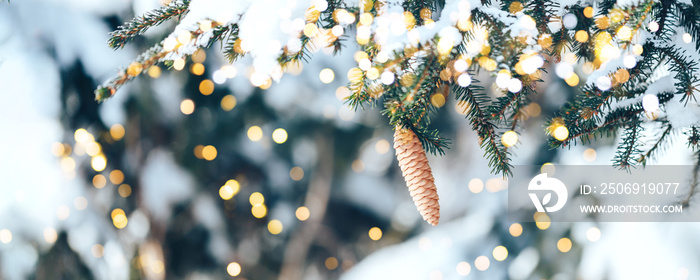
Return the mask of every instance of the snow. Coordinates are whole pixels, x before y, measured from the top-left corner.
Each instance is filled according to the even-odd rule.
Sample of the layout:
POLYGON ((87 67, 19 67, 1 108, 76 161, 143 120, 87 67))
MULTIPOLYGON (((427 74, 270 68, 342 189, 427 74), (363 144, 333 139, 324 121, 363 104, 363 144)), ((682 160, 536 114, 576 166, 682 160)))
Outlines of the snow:
POLYGON ((167 151, 159 149, 155 149, 150 152, 142 170, 141 181, 143 199, 149 202, 147 208, 152 217, 161 221, 165 221, 169 218, 172 207, 177 203, 187 198, 192 194, 194 182, 193 178, 176 163, 172 154, 167 151))

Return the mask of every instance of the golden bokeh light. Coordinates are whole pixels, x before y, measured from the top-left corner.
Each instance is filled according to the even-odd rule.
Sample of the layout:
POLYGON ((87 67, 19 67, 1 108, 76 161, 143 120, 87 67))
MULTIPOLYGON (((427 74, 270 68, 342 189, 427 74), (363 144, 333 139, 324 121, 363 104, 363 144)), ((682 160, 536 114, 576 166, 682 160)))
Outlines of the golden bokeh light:
POLYGON ((237 104, 237 99, 232 95, 227 95, 223 97, 220 104, 222 109, 225 111, 230 111, 235 108, 235 107, 237 104))
POLYGON ((214 160, 217 156, 218 153, 216 148, 215 147, 211 145, 207 145, 202 148, 202 156, 205 160, 210 161, 214 160))
POLYGON ((120 170, 114 170, 109 173, 109 179, 112 184, 117 185, 121 184, 124 180, 124 173, 120 170))
POLYGON ((183 114, 188 115, 192 114, 194 112, 195 108, 195 103, 190 99, 184 99, 180 104, 180 109, 183 114))
MULTIPOLYGON (((192 54, 191 58, 194 63, 203 63, 206 59, 206 51, 203 49, 198 49, 192 54)), ((206 22, 205 20, 204 22, 206 22)))
POLYGON ((104 254, 104 247, 100 244, 96 244, 91 247, 91 254, 96 258, 102 258, 104 254))
POLYGON ((107 180, 105 176, 101 174, 98 174, 93 177, 92 182, 94 187, 100 189, 106 186, 107 180))
POLYGON ((247 134, 248 138, 252 141, 258 141, 263 138, 263 133, 262 129, 258 126, 252 126, 248 129, 247 134))
POLYGON ((91 156, 95 156, 102 152, 101 151, 102 149, 100 144, 96 142, 88 142, 85 146, 85 150, 88 155, 91 156))
POLYGON ((575 34, 575 36, 574 36, 577 41, 583 43, 588 41, 589 37, 588 33, 584 30, 578 30, 575 34))
POLYGON ((592 162, 596 160, 597 156, 596 150, 591 148, 590 148, 588 149, 587 149, 583 152, 583 156, 584 160, 588 162, 592 162))
POLYGON ((333 70, 329 69, 330 68, 326 68, 322 70, 321 70, 319 74, 319 77, 322 82, 327 84, 332 82, 334 80, 335 76, 333 70))
POLYGON ((237 180, 231 179, 230 178, 219 190, 219 194, 221 198, 225 200, 229 200, 235 196, 240 190, 240 185, 237 180))
POLYGON ((375 145, 375 149, 377 153, 381 154, 385 154, 389 151, 391 147, 389 142, 387 140, 384 139, 378 140, 375 145))
POLYGON ((508 252, 507 248, 501 245, 494 248, 492 252, 493 258, 498 261, 504 261, 508 256, 508 252))
POLYGON ((511 130, 509 130, 502 135, 501 140, 502 144, 506 147, 510 147, 515 145, 518 141, 518 137, 517 133, 511 130))
POLYGON ((125 129, 123 125, 119 124, 115 124, 110 127, 110 136, 116 141, 118 141, 122 139, 125 135, 125 129))
POLYGON ((122 209, 118 208, 116 208, 111 212, 111 216, 113 221, 114 226, 119 229, 123 229, 127 225, 128 221, 127 217, 125 213, 122 209))
POLYGON ((63 143, 55 142, 57 143, 53 143, 51 147, 52 154, 56 156, 60 156, 65 155, 66 149, 65 150, 65 146, 63 143))
POLYGON ((575 73, 572 73, 570 76, 565 79, 565 81, 569 86, 574 87, 578 85, 580 81, 580 80, 579 76, 575 73))
POLYGON ((214 90, 215 87, 214 82, 208 79, 206 79, 199 83, 199 90, 201 94, 207 96, 212 94, 214 90))
POLYGON ((280 144, 285 143, 288 137, 288 135, 285 129, 281 128, 278 128, 274 130, 272 134, 272 138, 275 143, 280 144))
POLYGON ((541 230, 545 230, 549 228, 551 224, 551 221, 549 217, 546 213, 540 212, 536 212, 533 216, 535 222, 537 227, 541 230))
POLYGON ((628 41, 630 40, 632 36, 632 31, 630 27, 622 25, 617 31, 617 36, 620 40, 624 41, 628 41))
POLYGON ((335 94, 337 99, 342 101, 346 99, 352 95, 352 92, 347 87, 343 86, 337 88, 335 94))
POLYGON ((205 70, 205 66, 201 63, 195 63, 190 66, 190 72, 195 75, 200 76, 204 74, 205 70))
POLYGON ((291 179, 295 181, 299 181, 303 179, 304 175, 304 172, 302 168, 297 166, 291 169, 289 174, 290 174, 291 179))
POLYGON ((360 159, 357 159, 353 161, 351 165, 352 170, 356 173, 359 173, 365 170, 365 166, 364 162, 360 159))
POLYGON ((94 140, 94 136, 87 131, 86 129, 80 128, 74 132, 74 138, 76 142, 80 143, 84 143, 93 142, 94 140))
POLYGON ((432 105, 438 108, 440 108, 444 105, 446 101, 444 95, 439 93, 438 93, 431 95, 431 96, 430 100, 432 105))
POLYGON ((194 148, 193 152, 196 158, 201 159, 203 159, 202 150, 203 152, 204 146, 202 145, 196 145, 194 148))
POLYGON ((523 228, 521 224, 517 223, 513 223, 509 228, 509 232, 513 237, 517 237, 521 235, 523 232, 523 228))
POLYGON ((377 240, 381 239, 383 234, 381 229, 377 227, 372 227, 368 232, 368 234, 371 240, 377 241, 377 240))
POLYGON ((569 135, 569 131, 568 130, 565 126, 561 125, 555 127, 552 133, 552 136, 556 139, 560 141, 563 141, 567 139, 569 135))
POLYGON ((150 67, 149 66, 147 73, 148 71, 148 75, 152 78, 159 78, 162 73, 161 67, 154 65, 150 67))
POLYGON ((174 60, 172 66, 175 70, 179 71, 183 69, 184 69, 186 63, 184 59, 183 58, 179 58, 174 60))
POLYGON ((325 260, 324 264, 327 269, 332 270, 336 269, 337 268, 339 263, 338 262, 337 258, 333 257, 329 257, 325 260))
POLYGON ((559 251, 565 253, 570 251, 572 247, 572 243, 570 239, 565 237, 560 239, 559 240, 557 243, 557 247, 559 251))
POLYGON ((283 224, 278 220, 274 219, 270 221, 269 221, 267 226, 268 230, 271 234, 276 235, 281 233, 283 229, 283 224))
POLYGON ((132 189, 130 185, 126 184, 123 184, 118 187, 118 192, 121 197, 126 198, 130 196, 132 192, 132 189))
POLYGON ((76 166, 75 160, 73 158, 69 157, 62 157, 60 163, 61 167, 64 171, 69 172, 74 170, 76 166))
POLYGON ((306 221, 310 216, 310 212, 309 208, 305 206, 301 206, 296 209, 295 214, 296 218, 301 221, 306 221))
POLYGON ((584 7, 583 13, 586 18, 592 18, 594 14, 594 10, 593 7, 589 6, 585 8, 584 7))
POLYGON ((255 192, 251 194, 249 198, 249 201, 252 206, 256 206, 263 205, 263 204, 265 200, 263 195, 259 192, 255 192))
POLYGON ((43 232, 44 239, 47 243, 52 244, 56 242, 58 235, 55 229, 50 227, 49 228, 45 228, 43 232))
POLYGON ((256 205, 252 206, 251 211, 252 215, 258 219, 263 218, 266 216, 267 212, 267 208, 265 205, 261 204, 260 205, 256 205))
POLYGON ((228 274, 233 277, 237 276, 241 273, 242 269, 240 264, 236 262, 232 262, 228 264, 226 269, 228 274))

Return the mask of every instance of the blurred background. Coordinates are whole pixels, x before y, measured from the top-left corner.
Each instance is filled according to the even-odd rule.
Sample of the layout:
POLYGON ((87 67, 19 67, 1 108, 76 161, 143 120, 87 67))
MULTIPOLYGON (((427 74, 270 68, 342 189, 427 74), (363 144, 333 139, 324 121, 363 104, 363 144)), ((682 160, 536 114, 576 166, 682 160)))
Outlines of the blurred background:
MULTIPOLYGON (((281 82, 254 87, 250 82, 249 60, 228 64, 217 44, 172 69, 153 67, 104 103, 95 103, 93 90, 141 52, 162 39, 175 26, 173 21, 153 29, 120 51, 107 47, 108 33, 125 21, 161 5, 157 0, 44 0, 0 2, 0 236, 0 279, 508 279, 700 279, 700 225, 693 223, 597 223, 593 220, 574 223, 510 223, 506 218, 507 184, 500 176, 492 176, 462 108, 450 98, 432 124, 453 142, 445 157, 429 157, 439 191, 442 214, 440 225, 433 227, 422 221, 408 193, 393 153, 392 128, 376 106, 355 112, 341 101, 348 95, 346 72, 357 64, 352 57, 357 47, 349 40, 341 54, 333 57, 331 49, 315 49, 310 62, 289 70, 281 82)), ((590 146, 579 146, 564 150, 549 150, 542 125, 576 90, 554 75, 541 83, 517 146, 512 149, 515 164, 610 164, 617 138, 603 139, 590 146)), ((680 140, 658 164, 691 164, 690 152, 680 140)), ((488 89, 493 81, 483 74, 477 77, 488 89)))

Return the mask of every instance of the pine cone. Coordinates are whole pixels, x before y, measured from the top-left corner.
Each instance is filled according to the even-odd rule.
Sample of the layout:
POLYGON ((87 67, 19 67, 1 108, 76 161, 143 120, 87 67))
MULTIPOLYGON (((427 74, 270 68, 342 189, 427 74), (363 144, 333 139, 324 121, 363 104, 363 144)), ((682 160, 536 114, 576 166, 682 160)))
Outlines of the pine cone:
POLYGON ((438 224, 440 218, 438 196, 431 169, 421 143, 418 138, 412 130, 397 126, 395 130, 394 139, 394 146, 400 167, 410 193, 416 206, 425 221, 434 226, 438 224))

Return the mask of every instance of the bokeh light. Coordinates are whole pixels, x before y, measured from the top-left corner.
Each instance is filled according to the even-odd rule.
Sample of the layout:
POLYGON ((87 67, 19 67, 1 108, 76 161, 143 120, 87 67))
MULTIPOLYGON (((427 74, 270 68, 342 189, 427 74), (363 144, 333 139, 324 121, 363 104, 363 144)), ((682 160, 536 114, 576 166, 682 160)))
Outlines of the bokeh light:
POLYGON ((301 206, 296 209, 295 214, 296 218, 301 221, 306 221, 310 216, 310 212, 309 208, 305 206, 301 206))
POLYGON ((480 271, 484 271, 488 269, 490 265, 490 261, 488 257, 484 256, 479 256, 475 259, 474 264, 475 268, 480 271))
POLYGON ((228 264, 226 269, 228 274, 233 277, 237 276, 241 273, 242 269, 240 264, 236 262, 232 262, 228 264))
POLYGON ((281 221, 274 219, 269 222, 267 226, 268 230, 271 234, 276 235, 281 233, 283 229, 283 225, 281 222, 281 221))
POLYGON ((371 240, 377 241, 377 240, 381 239, 383 234, 381 229, 377 227, 372 227, 368 232, 368 234, 371 240))

